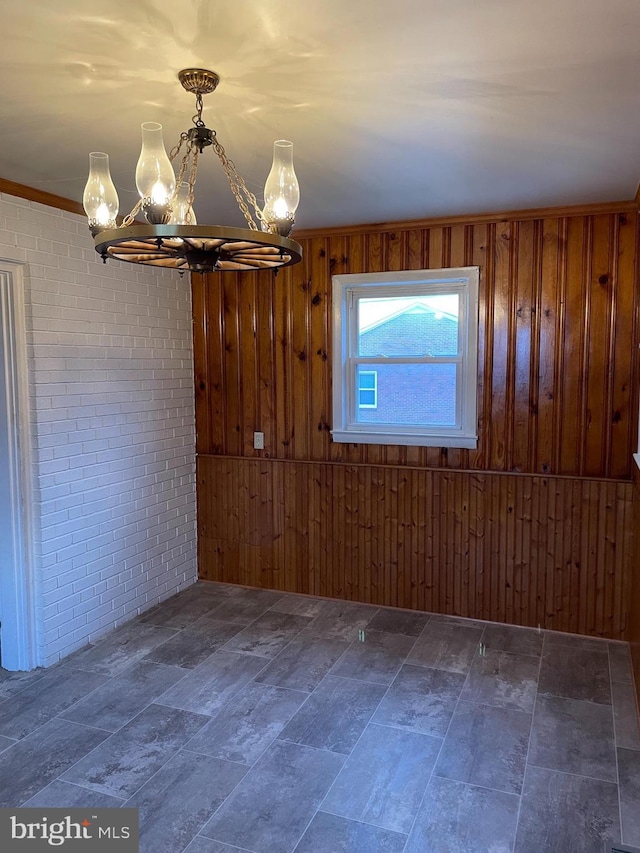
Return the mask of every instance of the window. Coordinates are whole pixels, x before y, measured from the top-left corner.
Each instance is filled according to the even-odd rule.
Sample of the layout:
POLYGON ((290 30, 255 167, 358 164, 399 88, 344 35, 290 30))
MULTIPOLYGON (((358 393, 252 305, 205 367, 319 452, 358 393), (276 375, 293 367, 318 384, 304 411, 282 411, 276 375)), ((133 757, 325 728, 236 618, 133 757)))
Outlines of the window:
POLYGON ((358 404, 359 408, 368 408, 373 409, 377 408, 377 371, 365 370, 358 370, 358 404))
POLYGON ((476 448, 477 444, 477 340, 479 267, 335 276, 333 280, 333 441, 340 442, 395 444, 476 448))

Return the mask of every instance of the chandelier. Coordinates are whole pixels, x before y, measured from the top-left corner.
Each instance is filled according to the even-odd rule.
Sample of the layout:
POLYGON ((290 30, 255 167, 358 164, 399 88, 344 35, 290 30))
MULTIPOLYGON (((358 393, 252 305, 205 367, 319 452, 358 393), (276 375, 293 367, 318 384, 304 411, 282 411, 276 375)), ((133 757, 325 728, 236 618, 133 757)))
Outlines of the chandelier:
POLYGON ((260 208, 255 195, 249 190, 213 130, 206 127, 202 119, 203 95, 214 92, 220 77, 212 71, 192 68, 181 71, 177 76, 184 89, 196 96, 196 111, 191 128, 183 134, 168 156, 163 143, 162 125, 152 122, 142 123, 142 146, 135 177, 140 199, 118 227, 116 220, 119 207, 118 195, 110 175, 108 155, 99 151, 90 154, 90 172, 83 196, 83 204, 97 251, 105 263, 108 258, 183 271, 205 272, 239 270, 277 269, 301 261, 301 246, 289 238, 300 196, 292 158, 293 144, 285 139, 274 142, 273 164, 264 187, 264 208, 260 208), (228 179, 232 192, 247 223, 247 228, 201 225, 197 223, 193 207, 199 156, 207 146, 213 148, 228 179), (147 224, 135 220, 141 210, 147 224), (176 176, 172 161, 180 162, 176 176))

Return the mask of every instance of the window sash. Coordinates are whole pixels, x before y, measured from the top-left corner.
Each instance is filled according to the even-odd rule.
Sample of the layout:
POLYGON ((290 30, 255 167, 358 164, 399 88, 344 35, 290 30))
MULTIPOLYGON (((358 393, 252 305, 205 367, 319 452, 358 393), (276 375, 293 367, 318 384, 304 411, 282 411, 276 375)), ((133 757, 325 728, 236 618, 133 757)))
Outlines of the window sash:
POLYGON ((356 394, 357 408, 377 409, 378 405, 378 381, 377 371, 358 371, 356 365, 356 385, 357 383, 356 394), (368 394, 373 394, 373 403, 362 403, 362 393, 368 394), (372 386, 362 386, 362 379, 366 376, 367 378, 372 377, 373 381, 372 386))
POLYGON ((334 440, 343 442, 382 443, 400 443, 409 445, 436 446, 442 442, 452 442, 447 446, 476 448, 477 444, 476 402, 477 370, 470 374, 477 362, 477 322, 469 320, 477 315, 479 269, 474 267, 451 270, 369 274, 334 277, 333 327, 334 331, 334 372, 339 371, 338 378, 334 380, 334 440), (430 356, 359 356, 359 300, 408 296, 414 298, 458 294, 458 353, 454 355, 430 356), (391 364, 456 364, 455 426, 357 422, 358 384, 358 367, 380 368, 391 364))

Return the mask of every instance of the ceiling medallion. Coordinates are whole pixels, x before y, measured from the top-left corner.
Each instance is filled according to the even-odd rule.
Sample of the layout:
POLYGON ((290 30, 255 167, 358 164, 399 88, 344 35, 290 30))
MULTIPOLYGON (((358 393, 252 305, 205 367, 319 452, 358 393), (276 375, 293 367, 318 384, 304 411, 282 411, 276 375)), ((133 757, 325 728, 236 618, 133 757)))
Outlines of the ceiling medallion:
POLYGON ((181 134, 178 142, 167 156, 162 135, 162 125, 152 122, 142 123, 142 148, 136 170, 136 183, 140 199, 119 227, 116 220, 119 207, 118 195, 110 175, 108 155, 99 151, 90 153, 90 174, 84 190, 83 203, 97 251, 105 262, 109 257, 128 262, 195 272, 274 269, 300 262, 302 255, 301 246, 289 238, 300 196, 292 158, 293 144, 285 139, 274 142, 273 163, 265 184, 264 195, 265 203, 262 209, 217 139, 215 130, 208 129, 202 120, 203 96, 216 90, 220 77, 212 71, 191 68, 182 71, 177 75, 184 89, 196 96, 196 113, 193 117, 193 127, 181 134), (198 225, 193 208, 199 154, 211 146, 218 157, 248 228, 198 225), (171 165, 185 146, 176 175, 171 165), (136 222, 136 216, 141 210, 148 224, 136 222))

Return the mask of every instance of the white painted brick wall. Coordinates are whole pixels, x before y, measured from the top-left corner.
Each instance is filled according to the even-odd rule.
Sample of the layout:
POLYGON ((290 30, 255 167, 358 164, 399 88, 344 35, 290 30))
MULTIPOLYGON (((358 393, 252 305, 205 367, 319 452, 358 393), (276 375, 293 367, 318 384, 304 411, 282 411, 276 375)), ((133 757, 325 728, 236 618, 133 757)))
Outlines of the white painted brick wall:
POLYGON ((41 664, 50 664, 195 581, 197 575, 195 516, 195 427, 190 283, 176 273, 112 261, 104 265, 96 254, 83 217, 0 194, 0 258, 25 263, 25 275, 35 514, 35 549, 41 664))

